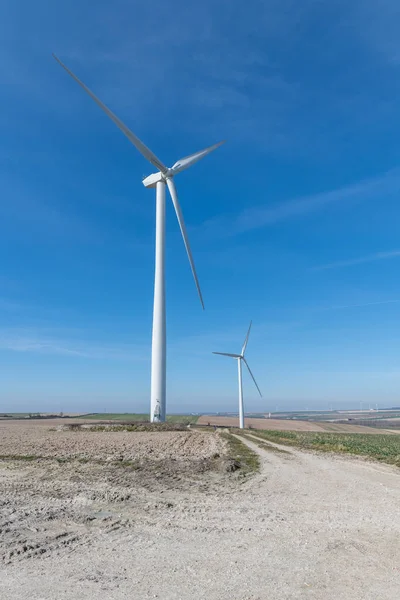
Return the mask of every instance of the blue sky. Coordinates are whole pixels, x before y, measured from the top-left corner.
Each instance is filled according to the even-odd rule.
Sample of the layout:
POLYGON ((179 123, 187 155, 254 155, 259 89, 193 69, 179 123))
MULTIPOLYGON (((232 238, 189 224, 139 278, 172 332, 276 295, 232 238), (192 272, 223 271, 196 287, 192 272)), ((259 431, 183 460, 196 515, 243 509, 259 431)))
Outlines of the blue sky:
POLYGON ((399 228, 400 196, 400 9, 395 1, 326 2, 283 0, 208 0, 195 4, 177 0, 93 2, 71 0, 54 3, 3 0, 0 6, 0 246, 0 410, 71 410, 147 411, 149 395, 155 209, 153 192, 142 187, 141 178, 153 171, 139 153, 51 57, 53 51, 167 164, 224 138, 228 143, 176 179, 206 306, 202 313, 174 214, 169 204, 167 213, 168 411, 235 410, 237 406, 236 365, 210 352, 240 350, 250 318, 255 323, 248 347, 248 359, 265 397, 261 401, 249 378, 244 379, 247 410, 293 409, 358 406, 360 400, 386 405, 399 404, 400 366, 400 251, 399 228))

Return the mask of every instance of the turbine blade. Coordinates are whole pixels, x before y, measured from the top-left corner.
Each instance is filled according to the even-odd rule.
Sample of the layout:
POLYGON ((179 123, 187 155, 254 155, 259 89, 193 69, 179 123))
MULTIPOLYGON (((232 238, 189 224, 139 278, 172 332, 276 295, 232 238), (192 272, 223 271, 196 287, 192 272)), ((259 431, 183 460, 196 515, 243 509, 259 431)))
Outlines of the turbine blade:
POLYGON ((242 356, 244 356, 248 341, 252 324, 252 322, 251 320, 249 327, 244 343, 242 350, 242 356))
POLYGON ((237 354, 228 353, 218 352, 211 352, 214 354, 226 356, 236 358, 241 358, 241 356, 237 354))
POLYGON ((258 391, 261 397, 262 397, 262 395, 259 387, 249 366, 245 358, 243 356, 243 361, 244 361, 251 376, 258 391))
POLYGON ((167 167, 160 161, 150 149, 138 138, 133 133, 107 106, 103 104, 87 86, 65 65, 62 62, 55 54, 52 55, 55 59, 64 69, 87 93, 95 102, 108 116, 147 160, 160 171, 165 174, 168 170, 167 167))
POLYGON ((176 174, 188 168, 205 156, 213 151, 226 142, 224 140, 209 147, 190 155, 179 160, 172 166, 171 171, 173 171, 173 174, 176 174))
POLYGON ((196 271, 190 246, 186 228, 184 221, 183 216, 179 202, 175 185, 172 179, 168 178, 167 183, 168 187, 175 210, 178 221, 185 246, 188 257, 195 282, 202 307, 204 308, 204 304, 202 295, 196 271))

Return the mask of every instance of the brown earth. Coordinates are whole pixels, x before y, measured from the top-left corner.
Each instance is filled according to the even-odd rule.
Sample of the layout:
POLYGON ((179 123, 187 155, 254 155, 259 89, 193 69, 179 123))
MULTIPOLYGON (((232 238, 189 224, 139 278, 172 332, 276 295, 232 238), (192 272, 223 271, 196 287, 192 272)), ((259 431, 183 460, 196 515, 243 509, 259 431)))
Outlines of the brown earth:
MULTIPOLYGON (((221 441, 216 436, 200 435, 191 435, 191 431, 136 432, 120 431, 90 431, 83 429, 73 431, 69 429, 73 421, 66 422, 60 419, 41 421, 9 421, 0 423, 0 457, 14 456, 68 459, 86 459, 102 461, 130 461, 146 459, 162 460, 172 457, 176 460, 198 460, 205 459, 221 451, 221 441)), ((86 424, 80 420, 76 422, 82 427, 86 424)), ((95 426, 96 422, 91 421, 89 426, 95 426)))
MULTIPOLYGON (((252 418, 245 418, 245 426, 257 429, 284 431, 300 431, 321 432, 352 433, 374 434, 383 433, 396 434, 396 431, 392 431, 364 426, 356 425, 321 422, 302 421, 298 420, 252 418)), ((238 427, 238 417, 225 417, 210 415, 203 415, 198 419, 197 424, 204 425, 238 427)))

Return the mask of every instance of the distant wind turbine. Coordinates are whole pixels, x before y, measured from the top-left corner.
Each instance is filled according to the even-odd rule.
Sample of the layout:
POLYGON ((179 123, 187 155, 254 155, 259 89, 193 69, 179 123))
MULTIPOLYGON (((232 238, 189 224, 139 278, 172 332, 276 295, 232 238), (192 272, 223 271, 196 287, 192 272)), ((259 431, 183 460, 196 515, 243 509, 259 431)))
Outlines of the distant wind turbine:
POLYGON ((109 117, 147 160, 156 168, 157 172, 147 177, 143 181, 144 187, 156 188, 156 233, 155 272, 151 374, 151 396, 150 421, 165 421, 166 411, 166 318, 165 295, 165 205, 166 185, 168 188, 176 214, 201 304, 204 310, 204 303, 194 263, 186 229, 173 178, 177 174, 188 168, 224 143, 220 142, 200 151, 179 160, 170 168, 166 167, 155 155, 152 151, 143 144, 113 112, 109 109, 53 54, 55 59, 109 117))
POLYGON ((261 391, 247 362, 245 358, 245 353, 247 346, 251 328, 253 322, 251 322, 240 354, 227 353, 219 352, 212 352, 215 354, 226 356, 234 358, 238 361, 238 372, 239 394, 239 426, 242 430, 244 427, 244 414, 243 397, 242 374, 242 361, 244 362, 249 372, 260 395, 262 397, 261 391))

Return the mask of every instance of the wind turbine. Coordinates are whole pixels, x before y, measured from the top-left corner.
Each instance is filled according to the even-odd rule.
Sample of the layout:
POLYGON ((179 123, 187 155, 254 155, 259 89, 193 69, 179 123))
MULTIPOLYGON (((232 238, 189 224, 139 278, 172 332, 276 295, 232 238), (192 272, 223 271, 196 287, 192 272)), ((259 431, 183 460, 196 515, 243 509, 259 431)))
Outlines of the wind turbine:
POLYGON ((170 168, 166 167, 146 145, 142 143, 116 115, 97 98, 85 84, 81 81, 53 54, 54 58, 65 70, 87 93, 117 126, 144 157, 156 168, 157 172, 143 179, 143 186, 150 188, 156 188, 156 226, 155 271, 152 346, 151 379, 151 396, 150 421, 165 421, 166 411, 166 318, 165 295, 165 207, 166 185, 168 188, 176 214, 201 304, 204 310, 204 304, 185 225, 173 177, 177 174, 188 168, 224 143, 223 141, 179 160, 170 168))
POLYGON ((239 426, 242 430, 244 427, 244 414, 243 397, 242 374, 242 361, 244 362, 248 370, 261 397, 262 395, 258 385, 250 368, 245 358, 245 353, 247 346, 251 328, 253 322, 251 321, 244 343, 242 350, 240 354, 236 354, 219 352, 212 352, 215 354, 226 356, 234 358, 238 361, 238 372, 239 394, 239 426))

